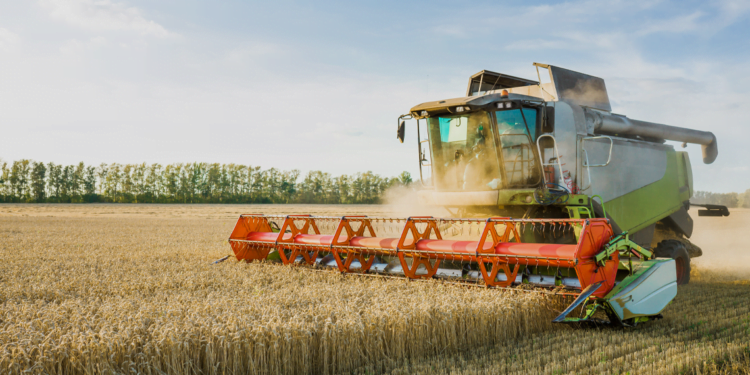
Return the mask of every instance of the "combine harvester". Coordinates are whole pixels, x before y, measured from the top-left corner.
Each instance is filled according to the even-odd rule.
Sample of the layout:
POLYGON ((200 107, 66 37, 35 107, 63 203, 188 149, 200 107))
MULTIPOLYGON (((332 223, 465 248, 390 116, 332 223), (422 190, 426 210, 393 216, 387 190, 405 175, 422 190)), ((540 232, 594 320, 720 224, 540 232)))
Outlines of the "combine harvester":
MULTIPOLYGON (((634 120, 612 113, 603 79, 544 64, 536 64, 538 82, 483 70, 470 77, 466 97, 423 103, 398 118, 398 139, 404 143, 405 120, 416 119, 421 183, 426 188, 418 192, 421 204, 445 207, 457 218, 410 217, 406 218, 385 218, 361 216, 327 217, 304 215, 242 215, 228 240, 238 261, 276 259, 286 265, 297 264, 334 268, 343 273, 366 273, 403 276, 409 279, 442 278, 500 288, 527 286, 551 289, 553 293, 577 297, 554 322, 602 322, 593 314, 602 310, 611 323, 629 326, 658 317, 665 306, 677 295, 677 285, 689 283, 690 258, 702 255, 701 249, 689 242, 693 224, 688 212, 693 189, 691 168, 687 152, 676 152, 665 140, 702 145, 704 163, 711 164, 718 155, 717 140, 712 133, 634 120), (540 70, 550 77, 544 84, 540 70), (569 316, 578 307, 578 317, 569 316)), ((699 216, 728 216, 725 206, 704 205, 699 216)))

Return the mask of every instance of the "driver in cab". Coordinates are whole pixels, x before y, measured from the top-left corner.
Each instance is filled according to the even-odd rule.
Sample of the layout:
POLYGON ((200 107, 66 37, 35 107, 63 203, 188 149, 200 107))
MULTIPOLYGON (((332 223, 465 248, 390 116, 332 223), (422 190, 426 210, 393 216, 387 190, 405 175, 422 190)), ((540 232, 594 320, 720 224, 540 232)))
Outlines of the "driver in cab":
POLYGON ((470 158, 466 163, 463 179, 463 190, 485 190, 487 185, 494 190, 498 189, 500 184, 500 179, 495 176, 495 167, 492 162, 492 157, 487 154, 487 150, 485 131, 484 126, 479 126, 474 144, 471 148, 470 158))

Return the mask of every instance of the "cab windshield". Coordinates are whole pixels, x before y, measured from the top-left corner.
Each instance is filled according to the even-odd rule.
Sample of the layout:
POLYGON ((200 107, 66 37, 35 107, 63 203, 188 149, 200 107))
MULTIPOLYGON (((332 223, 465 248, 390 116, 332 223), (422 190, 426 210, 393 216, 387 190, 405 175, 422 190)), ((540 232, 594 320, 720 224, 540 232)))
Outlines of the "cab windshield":
POLYGON ((501 150, 501 158, 503 162, 504 179, 507 187, 520 187, 537 185, 541 180, 540 170, 536 162, 533 145, 536 138, 537 110, 532 108, 524 108, 496 111, 495 115, 501 150))
POLYGON ((494 190, 504 188, 532 186, 539 183, 541 176, 535 157, 532 139, 536 138, 537 110, 531 108, 502 110, 491 113, 485 111, 427 118, 433 164, 433 176, 436 188, 445 191, 471 191, 494 190))
POLYGON ((433 174, 436 186, 440 190, 459 191, 463 190, 472 191, 497 189, 500 185, 500 171, 492 128, 491 118, 489 112, 475 112, 467 114, 435 117, 428 118, 429 137, 431 146, 431 154, 433 158, 433 174))

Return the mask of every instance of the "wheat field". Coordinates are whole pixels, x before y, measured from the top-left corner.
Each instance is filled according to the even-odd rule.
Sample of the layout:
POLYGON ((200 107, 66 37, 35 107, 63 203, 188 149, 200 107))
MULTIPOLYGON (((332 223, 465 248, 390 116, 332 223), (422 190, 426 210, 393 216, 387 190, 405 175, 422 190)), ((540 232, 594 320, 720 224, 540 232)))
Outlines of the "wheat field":
MULTIPOLYGON (((690 284, 679 288, 677 299, 664 310, 664 319, 630 329, 571 329, 567 327, 556 327, 509 342, 466 351, 454 355, 433 357, 420 361, 404 362, 388 373, 393 374, 451 374, 458 375, 483 374, 750 374, 750 247, 745 234, 750 225, 750 209, 733 209, 730 216, 722 218, 694 216, 695 230, 691 240, 703 248, 704 255, 694 260, 690 284)), ((366 374, 373 371, 365 367, 359 371, 366 374)))
MULTIPOLYGON (((418 361, 403 363, 389 374, 527 374, 673 374, 696 373, 750 373, 750 281, 729 281, 716 275, 697 272, 690 284, 681 288, 677 298, 664 312, 664 319, 629 329, 602 328, 594 329, 571 329, 567 327, 555 327, 538 334, 524 335, 518 339, 493 346, 478 348, 450 356, 441 356, 418 361)), ((361 373, 373 372, 366 367, 361 373)))
POLYGON ((746 371, 750 330, 750 284, 734 270, 719 272, 707 267, 697 268, 691 284, 681 288, 677 300, 666 309, 664 319, 628 330, 555 326, 548 323, 565 302, 543 294, 460 287, 435 281, 415 282, 375 277, 360 277, 270 264, 225 262, 213 266, 211 262, 230 252, 226 239, 240 212, 399 215, 389 206, 73 205, 0 205, 0 374, 195 374, 444 373, 467 374, 492 373, 692 373, 746 371))

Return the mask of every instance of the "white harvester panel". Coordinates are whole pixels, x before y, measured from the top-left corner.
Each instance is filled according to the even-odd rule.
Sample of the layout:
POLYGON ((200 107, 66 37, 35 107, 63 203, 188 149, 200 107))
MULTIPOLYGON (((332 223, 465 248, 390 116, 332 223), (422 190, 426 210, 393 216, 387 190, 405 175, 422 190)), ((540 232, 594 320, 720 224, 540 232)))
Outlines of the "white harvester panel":
POLYGON ((677 288, 676 269, 674 260, 667 260, 651 261, 655 263, 648 270, 629 285, 610 299, 610 305, 622 320, 643 316, 651 316, 659 314, 666 306, 677 295, 677 288))

